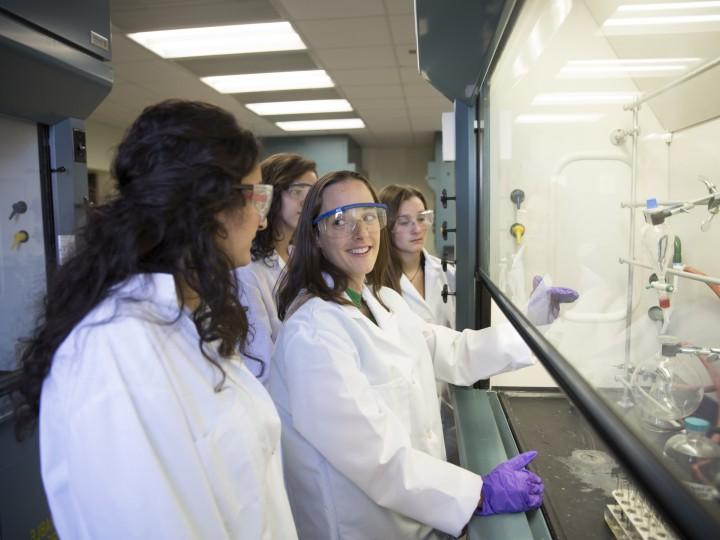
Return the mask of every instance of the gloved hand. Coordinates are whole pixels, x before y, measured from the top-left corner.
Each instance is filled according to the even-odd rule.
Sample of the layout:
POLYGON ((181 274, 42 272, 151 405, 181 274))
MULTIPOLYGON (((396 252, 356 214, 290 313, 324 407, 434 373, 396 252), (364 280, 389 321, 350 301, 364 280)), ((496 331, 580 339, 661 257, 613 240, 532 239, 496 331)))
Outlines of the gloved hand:
POLYGON ((476 510, 475 515, 485 516, 501 513, 511 513, 522 512, 539 507, 542 503, 544 487, 542 480, 535 474, 525 468, 537 455, 537 451, 530 451, 518 455, 511 459, 499 465, 483 478, 482 493, 482 505, 476 510))
POLYGON ((579 297, 579 293, 573 289, 562 287, 546 286, 542 276, 535 276, 533 279, 533 290, 528 301, 527 318, 534 324, 539 326, 549 324, 555 320, 559 314, 561 303, 567 303, 574 302, 579 297))

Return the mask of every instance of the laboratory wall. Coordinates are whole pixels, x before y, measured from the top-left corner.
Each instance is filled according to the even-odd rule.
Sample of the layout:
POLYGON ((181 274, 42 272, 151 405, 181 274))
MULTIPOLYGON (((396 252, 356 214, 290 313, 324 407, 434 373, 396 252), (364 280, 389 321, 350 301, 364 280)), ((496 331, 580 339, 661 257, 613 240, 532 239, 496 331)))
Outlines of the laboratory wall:
MULTIPOLYGON (((676 280, 663 328, 648 316, 649 309, 658 303, 658 291, 646 288, 652 271, 635 267, 631 287, 628 282, 628 265, 620 262, 621 258, 651 263, 650 253, 642 246, 647 229, 640 206, 633 210, 624 206, 654 198, 659 201, 690 200, 709 193, 698 177, 704 175, 720 186, 718 146, 720 123, 710 115, 693 125, 667 121, 666 104, 650 101, 639 108, 639 135, 635 152, 627 132, 633 128, 633 112, 624 108, 637 95, 667 82, 667 73, 653 73, 652 60, 649 69, 632 71, 644 57, 670 57, 670 67, 689 68, 679 62, 703 62, 687 51, 649 50, 647 38, 609 37, 600 30, 606 17, 613 12, 615 3, 590 2, 526 2, 489 83, 489 141, 491 196, 488 207, 491 214, 491 255, 488 269, 495 282, 523 310, 533 299, 533 277, 543 277, 543 284, 574 288, 580 295, 576 301, 562 306, 557 321, 542 328, 546 335, 582 374, 600 386, 618 386, 629 361, 633 366, 658 353, 658 332, 710 347, 720 320, 720 302, 705 284, 684 279, 676 280), (630 342, 625 331, 628 302, 632 305, 630 342), (635 201, 631 200, 634 155, 637 160, 635 201), (525 194, 520 206, 511 200, 511 193, 518 188, 525 194), (523 235, 511 234, 514 223, 522 225, 523 235), (635 211, 635 226, 630 230, 630 213, 635 211), (614 72, 607 67, 625 67, 614 72)), ((708 208, 672 217, 667 225, 682 241, 682 262, 715 276, 720 275, 720 258, 716 256, 720 230, 716 223, 705 233, 699 229, 708 208)), ((541 366, 492 378, 495 386, 550 386, 555 384, 541 366)), ((493 307, 493 322, 500 322, 504 317, 493 307)), ((704 99, 712 99, 713 91, 707 87, 704 99)), ((671 98, 682 104, 683 94, 671 98)))
MULTIPOLYGON (((362 166, 377 191, 391 184, 409 184, 422 192, 431 208, 435 207, 435 194, 427 180, 427 166, 434 156, 434 149, 432 145, 420 145, 410 147, 376 148, 364 148, 362 166)), ((426 238, 425 247, 430 253, 435 254, 435 233, 437 226, 437 222, 426 238)))
POLYGON ((350 160, 358 159, 357 145, 347 135, 331 135, 327 136, 281 137, 266 137, 262 139, 261 158, 277 153, 285 152, 296 153, 315 161, 317 165, 317 171, 320 176, 328 172, 338 170, 359 170, 360 164, 350 160))

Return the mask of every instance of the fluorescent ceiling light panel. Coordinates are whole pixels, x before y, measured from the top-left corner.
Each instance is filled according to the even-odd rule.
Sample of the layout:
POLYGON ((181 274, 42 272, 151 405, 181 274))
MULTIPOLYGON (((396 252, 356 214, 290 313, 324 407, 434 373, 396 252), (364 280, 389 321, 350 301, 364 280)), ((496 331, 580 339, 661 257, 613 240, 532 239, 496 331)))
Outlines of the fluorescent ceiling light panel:
POLYGON ((554 93, 546 93, 535 96, 531 105, 574 105, 597 104, 623 104, 629 102, 639 94, 636 92, 558 92, 554 93))
POLYGON ((515 123, 520 124, 563 124, 580 123, 595 122, 606 115, 598 113, 587 113, 585 114, 520 114, 515 119, 515 123))
POLYGON ((261 116, 276 115, 309 114, 315 113, 344 112, 352 111, 352 107, 348 101, 344 99, 330 99, 326 100, 315 100, 293 101, 254 103, 244 105, 253 112, 261 116))
POLYGON ((263 23, 195 28, 143 32, 127 34, 131 39, 164 58, 183 58, 219 55, 307 49, 305 45, 288 22, 263 23))
POLYGON ((272 91, 320 88, 326 88, 335 86, 333 82, 324 70, 309 70, 307 71, 296 71, 216 76, 203 77, 201 80, 221 93, 238 93, 272 91))
POLYGON ((299 121, 277 122, 276 125, 285 131, 303 131, 326 130, 357 129, 365 128, 364 122, 359 118, 349 118, 347 119, 335 119, 317 120, 299 121))
POLYGON ((659 11, 687 10, 696 9, 705 9, 720 8, 720 1, 713 0, 711 1, 672 2, 660 3, 636 4, 628 4, 620 5, 617 9, 618 12, 636 12, 659 11))

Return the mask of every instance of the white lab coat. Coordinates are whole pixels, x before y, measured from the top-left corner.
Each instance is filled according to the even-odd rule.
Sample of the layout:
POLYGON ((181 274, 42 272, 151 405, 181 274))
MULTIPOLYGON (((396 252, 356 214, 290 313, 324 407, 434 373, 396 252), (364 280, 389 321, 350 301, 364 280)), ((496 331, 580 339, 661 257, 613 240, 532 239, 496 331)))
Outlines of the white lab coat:
POLYGON ((282 258, 274 251, 270 257, 253 261, 248 265, 236 269, 236 274, 239 280, 256 288, 259 292, 261 301, 252 306, 255 315, 254 319, 256 326, 264 326, 270 335, 273 342, 276 340, 281 324, 277 314, 277 305, 275 299, 275 288, 286 265, 282 258))
MULTIPOLYGON (((41 473, 55 526, 61 538, 77 540, 90 539, 278 539, 297 538, 282 476, 279 417, 265 389, 244 366, 240 358, 219 361, 228 375, 219 392, 214 391, 220 379, 218 371, 200 353, 196 329, 186 312, 179 316, 174 279, 168 274, 148 274, 130 278, 98 306, 74 329, 58 350, 42 391, 40 418, 41 473), (120 297, 131 297, 139 301, 121 302, 120 297)), ((214 349, 207 352, 217 358, 214 349)))
POLYGON ((456 293, 455 266, 450 264, 447 265, 447 272, 443 272, 440 259, 423 250, 425 259, 424 276, 425 298, 421 296, 408 277, 403 272, 400 282, 402 295, 415 313, 427 322, 437 324, 451 328, 455 328, 456 309, 455 304, 455 296, 448 296, 447 303, 444 303, 441 295, 444 284, 448 286, 449 292, 456 293))
POLYGON ((383 288, 381 296, 391 311, 386 311, 366 286, 362 293, 378 325, 366 318, 358 309, 313 297, 286 320, 276 342, 269 388, 281 416, 286 484, 301 540, 393 540, 443 537, 442 531, 457 536, 471 517, 479 500, 482 482, 478 475, 446 462, 435 377, 458 384, 467 384, 499 372, 518 368, 533 363, 531 353, 511 328, 460 332, 426 323, 411 311, 402 297, 390 288, 383 288))
POLYGON ((246 367, 266 386, 270 372, 270 365, 273 346, 273 341, 270 334, 271 329, 264 306, 261 294, 257 287, 242 281, 242 275, 236 273, 239 283, 241 305, 246 306, 246 314, 251 331, 248 335, 246 349, 247 355, 244 359, 246 367))

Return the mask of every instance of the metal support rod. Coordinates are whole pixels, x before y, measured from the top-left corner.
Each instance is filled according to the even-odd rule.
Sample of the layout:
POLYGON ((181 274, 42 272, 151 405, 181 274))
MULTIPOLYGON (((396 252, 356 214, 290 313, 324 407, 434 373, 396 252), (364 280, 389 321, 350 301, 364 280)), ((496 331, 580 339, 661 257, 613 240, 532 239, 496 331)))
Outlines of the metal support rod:
POLYGON ((689 72, 675 80, 653 91, 645 93, 634 100, 630 103, 623 106, 624 110, 636 110, 645 102, 664 93, 673 88, 688 81, 713 68, 720 65, 720 57, 719 57, 689 72))
MULTIPOLYGON (((720 285, 720 278, 702 275, 679 270, 669 267, 665 269, 665 273, 709 284, 716 285, 720 285)), ((644 268, 652 271, 656 270, 652 266, 635 260, 629 260, 624 258, 620 258, 619 261, 621 263, 644 268)))
MULTIPOLYGON (((630 363, 631 345, 634 280, 634 266, 628 264, 625 336, 624 367, 626 380, 630 380, 631 361, 630 363)), ((633 109, 632 121, 633 127, 629 134, 632 138, 632 158, 631 177, 630 200, 635 201, 637 197, 637 186, 638 160, 637 151, 639 132, 639 106, 633 109)), ((635 256, 635 237, 636 233, 635 226, 636 210, 631 208, 630 210, 629 229, 629 255, 633 260, 635 256)), ((619 403, 620 406, 627 407, 632 405, 629 390, 624 388, 622 397, 619 403)))

